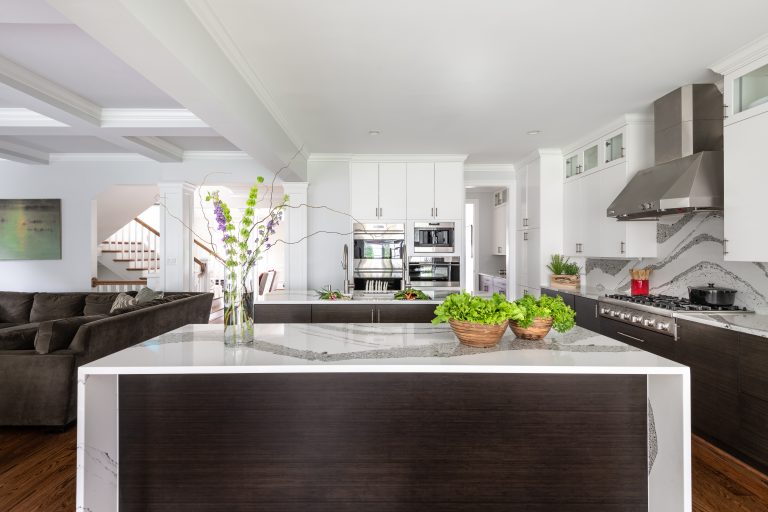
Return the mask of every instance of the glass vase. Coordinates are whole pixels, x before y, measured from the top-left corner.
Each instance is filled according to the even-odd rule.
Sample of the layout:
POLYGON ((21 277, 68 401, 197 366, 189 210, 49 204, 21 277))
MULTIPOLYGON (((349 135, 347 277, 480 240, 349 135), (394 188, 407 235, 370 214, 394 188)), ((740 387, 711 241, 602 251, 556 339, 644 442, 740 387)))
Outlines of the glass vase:
POLYGON ((236 266, 227 269, 226 282, 224 293, 224 322, 225 344, 232 345, 247 343, 253 340, 253 326, 252 317, 248 309, 247 292, 245 286, 242 267, 236 266))

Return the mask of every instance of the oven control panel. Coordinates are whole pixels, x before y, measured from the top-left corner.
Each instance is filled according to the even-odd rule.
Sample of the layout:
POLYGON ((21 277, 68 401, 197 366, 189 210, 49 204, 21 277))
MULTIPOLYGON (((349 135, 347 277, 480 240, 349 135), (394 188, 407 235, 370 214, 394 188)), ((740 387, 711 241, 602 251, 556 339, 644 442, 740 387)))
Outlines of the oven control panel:
POLYGON ((629 324, 635 325, 639 327, 669 335, 674 335, 674 319, 669 316, 622 305, 609 303, 605 303, 601 301, 599 304, 599 312, 601 316, 629 324))

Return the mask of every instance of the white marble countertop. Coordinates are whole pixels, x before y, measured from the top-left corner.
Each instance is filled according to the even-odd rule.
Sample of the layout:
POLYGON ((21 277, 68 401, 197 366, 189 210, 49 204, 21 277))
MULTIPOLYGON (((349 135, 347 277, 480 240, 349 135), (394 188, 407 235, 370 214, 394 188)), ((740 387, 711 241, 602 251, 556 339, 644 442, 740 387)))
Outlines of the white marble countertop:
POLYGON ((290 292, 278 291, 269 293, 262 297, 258 297, 255 303, 256 305, 261 304, 379 304, 383 303, 392 304, 431 304, 436 305, 443 301, 439 300, 416 300, 412 301, 402 300, 394 300, 391 296, 381 297, 361 297, 358 290, 358 296, 351 300, 334 300, 320 299, 317 291, 304 291, 290 292))
POLYGON ((186 326, 80 367, 80 376, 92 374, 166 373, 294 373, 317 372, 432 372, 495 373, 559 373, 680 374, 689 371, 686 367, 585 329, 577 327, 565 334, 552 333, 543 341, 516 340, 509 329, 498 346, 488 349, 476 349, 459 344, 449 326, 425 324, 271 324, 257 325, 254 343, 231 347, 224 344, 223 326, 202 324, 186 326))
POLYGON ((569 288, 563 287, 561 288, 553 286, 549 284, 542 284, 540 288, 546 288, 548 289, 592 299, 596 300, 608 294, 614 293, 613 291, 607 290, 602 290, 584 285, 579 288, 569 288))
POLYGON ((713 326, 762 337, 768 338, 768 315, 752 313, 707 313, 680 312, 673 314, 676 318, 713 326))

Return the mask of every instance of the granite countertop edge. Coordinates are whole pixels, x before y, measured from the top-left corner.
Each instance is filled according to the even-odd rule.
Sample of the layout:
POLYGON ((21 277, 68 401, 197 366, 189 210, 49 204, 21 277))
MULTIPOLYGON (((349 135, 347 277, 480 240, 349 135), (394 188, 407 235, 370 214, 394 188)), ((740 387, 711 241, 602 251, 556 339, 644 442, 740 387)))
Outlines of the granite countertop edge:
POLYGON ((768 315, 755 313, 732 313, 718 314, 708 313, 678 312, 673 315, 678 319, 721 328, 752 335, 764 338, 768 338, 768 315))

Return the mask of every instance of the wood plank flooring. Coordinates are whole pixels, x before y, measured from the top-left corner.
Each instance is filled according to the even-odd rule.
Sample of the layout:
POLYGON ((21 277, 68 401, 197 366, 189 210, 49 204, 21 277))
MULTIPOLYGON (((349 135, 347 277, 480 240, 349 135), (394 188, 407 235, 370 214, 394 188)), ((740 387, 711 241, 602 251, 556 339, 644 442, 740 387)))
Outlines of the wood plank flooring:
MULTIPOLYGON (((0 427, 0 512, 34 512, 75 511, 75 463, 76 427, 71 427, 65 430, 41 428, 16 428, 0 427)), ((695 436, 693 442, 693 512, 768 512, 768 477, 734 460, 723 452, 695 436)))

